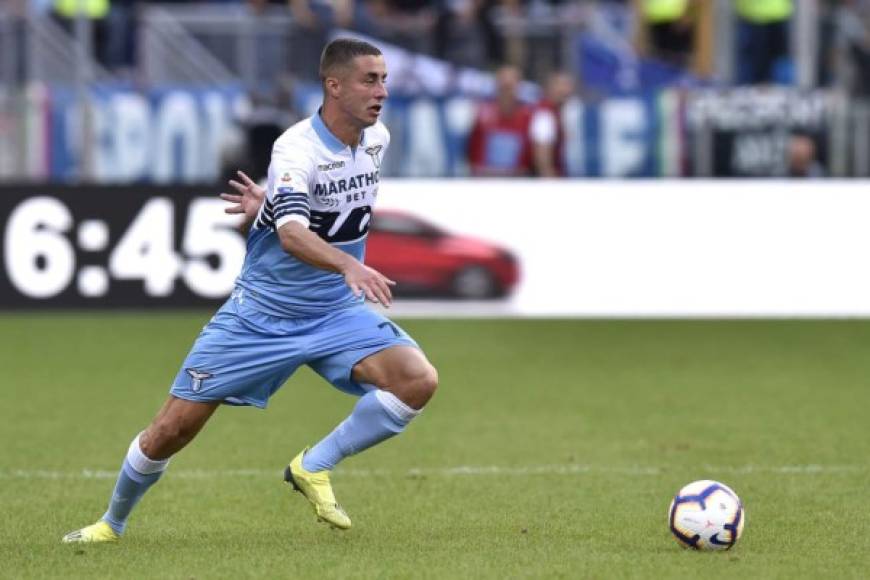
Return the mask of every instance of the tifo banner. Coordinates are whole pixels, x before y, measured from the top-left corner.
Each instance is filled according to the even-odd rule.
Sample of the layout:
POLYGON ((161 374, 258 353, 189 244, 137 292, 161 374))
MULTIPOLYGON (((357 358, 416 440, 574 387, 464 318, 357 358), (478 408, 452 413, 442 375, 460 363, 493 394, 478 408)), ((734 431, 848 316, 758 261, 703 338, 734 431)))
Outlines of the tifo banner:
MULTIPOLYGON (((688 175, 741 176, 786 175, 789 139, 796 131, 813 138, 822 166, 829 156, 828 143, 848 142, 832 132, 847 130, 835 118, 836 111, 845 110, 834 94, 778 88, 718 91, 711 89, 669 90, 597 100, 574 98, 563 106, 560 119, 565 140, 563 161, 569 175, 575 177, 675 177, 688 175)), ((228 152, 245 146, 245 123, 259 116, 246 95, 236 89, 190 89, 170 87, 143 93, 124 88, 98 87, 89 93, 88 115, 82 113, 75 93, 61 88, 34 89, 4 105, 14 111, 0 126, 0 159, 4 154, 2 127, 13 127, 23 147, 21 166, 31 180, 76 181, 87 166, 97 182, 114 184, 137 183, 200 183, 219 179, 228 152), (89 159, 85 152, 83 135, 92 135, 89 159)), ((465 95, 444 95, 409 98, 398 93, 390 98, 382 116, 392 135, 392 146, 382 171, 386 177, 459 177, 468 176, 467 147, 479 100, 465 95)), ((298 85, 286 109, 301 117, 315 113, 322 99, 320 86, 298 85)), ((254 168, 264 174, 266 167, 254 168)))
MULTIPOLYGON (((384 179, 369 236, 368 262, 399 281, 395 315, 651 317, 736 316, 870 316, 870 272, 865 264, 870 246, 870 231, 863 222, 870 213, 870 200, 861 182, 719 181, 654 181, 408 180, 384 179)), ((2 264, 0 279, 0 308, 214 305, 230 292, 244 256, 244 240, 216 197, 219 188, 93 188, 1 187, 2 264)))
POLYGON ((838 102, 836 94, 822 91, 796 91, 783 88, 773 89, 746 88, 723 91, 707 90, 691 93, 687 105, 687 122, 692 134, 708 152, 712 166, 704 169, 708 175, 732 177, 788 176, 789 149, 792 138, 799 134, 812 140, 815 144, 818 161, 828 174, 830 154, 828 144, 830 133, 837 121, 836 112, 845 110, 845 102, 838 102))
POLYGON ((33 86, 19 99, 17 121, 23 125, 18 131, 27 146, 28 177, 37 180, 74 181, 82 177, 86 164, 97 183, 196 183, 212 181, 219 177, 222 152, 242 111, 247 108, 248 99, 240 89, 231 87, 200 89, 164 87, 144 92, 123 87, 97 86, 87 93, 89 108, 83 109, 77 93, 69 88, 33 86), (85 160, 84 135, 90 135, 91 159, 85 160))
MULTIPOLYGON (((690 168, 684 163, 686 134, 681 132, 684 96, 675 90, 586 102, 574 97, 562 107, 560 120, 565 137, 564 160, 568 175, 576 177, 635 177, 684 174, 690 168)), ((474 124, 478 101, 465 96, 408 98, 399 95, 390 96, 382 118, 392 135, 389 154, 385 158, 383 175, 409 177, 459 177, 468 175, 467 151, 468 139, 474 124)), ((322 98, 320 86, 299 86, 294 106, 304 115, 315 114, 322 98)))

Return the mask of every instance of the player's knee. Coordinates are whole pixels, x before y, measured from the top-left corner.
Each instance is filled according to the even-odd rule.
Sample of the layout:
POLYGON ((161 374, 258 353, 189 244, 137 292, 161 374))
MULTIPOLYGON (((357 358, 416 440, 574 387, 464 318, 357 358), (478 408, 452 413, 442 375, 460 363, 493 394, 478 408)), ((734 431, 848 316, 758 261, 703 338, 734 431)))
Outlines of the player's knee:
POLYGON ((411 403, 415 408, 422 408, 431 399, 438 387, 438 374, 436 369, 431 364, 427 363, 426 364, 417 366, 410 372, 407 378, 407 384, 413 400, 411 403))
POLYGON ((419 388, 422 393, 425 394, 427 402, 433 396, 438 387, 439 381, 438 373, 434 366, 427 364, 427 368, 420 378, 420 384, 419 388))

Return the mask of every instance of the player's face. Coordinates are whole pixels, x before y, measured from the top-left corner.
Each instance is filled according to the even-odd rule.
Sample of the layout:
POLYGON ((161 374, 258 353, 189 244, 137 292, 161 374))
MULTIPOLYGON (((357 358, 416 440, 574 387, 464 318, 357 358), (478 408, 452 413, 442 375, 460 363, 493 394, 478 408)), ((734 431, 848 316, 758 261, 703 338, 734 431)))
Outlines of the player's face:
POLYGON ((347 75, 342 81, 340 100, 342 107, 347 114, 363 126, 372 126, 378 119, 388 94, 385 84, 387 75, 383 56, 375 56, 367 55, 354 58, 354 62, 347 75))

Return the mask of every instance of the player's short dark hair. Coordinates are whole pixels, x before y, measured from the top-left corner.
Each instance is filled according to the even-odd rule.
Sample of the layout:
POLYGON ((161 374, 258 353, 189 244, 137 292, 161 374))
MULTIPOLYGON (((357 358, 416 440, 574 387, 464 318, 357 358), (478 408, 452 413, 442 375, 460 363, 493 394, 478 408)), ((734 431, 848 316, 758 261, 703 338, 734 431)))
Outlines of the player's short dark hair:
POLYGON ((321 56, 319 70, 319 74, 322 81, 338 67, 346 66, 350 64, 355 57, 362 56, 379 56, 383 54, 376 46, 364 41, 348 38, 337 38, 329 43, 324 49, 321 56))

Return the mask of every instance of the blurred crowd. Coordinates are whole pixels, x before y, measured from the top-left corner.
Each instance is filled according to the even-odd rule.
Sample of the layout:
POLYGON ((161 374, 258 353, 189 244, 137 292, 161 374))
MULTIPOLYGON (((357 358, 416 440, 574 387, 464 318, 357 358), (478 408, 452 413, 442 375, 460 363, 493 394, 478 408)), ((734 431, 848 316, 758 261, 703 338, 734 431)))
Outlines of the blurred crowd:
MULTIPOLYGON (((258 17, 279 13, 293 17, 294 35, 305 39, 311 48, 304 58, 295 52, 294 59, 310 63, 310 73, 316 71, 316 56, 334 29, 351 29, 416 53, 424 54, 456 64, 494 72, 497 90, 493 99, 480 103, 466 149, 470 174, 480 176, 534 175, 564 176, 560 110, 572 95, 587 95, 582 71, 554 39, 553 30, 568 30, 578 36, 595 33, 595 22, 604 22, 636 56, 715 82, 716 36, 732 29, 733 71, 727 85, 796 84, 795 53, 801 39, 795 37, 795 16, 801 0, 730 0, 734 27, 719 22, 721 3, 705 0, 199 0, 199 4, 225 5, 227 10, 241 10, 258 17), (540 84, 542 97, 532 104, 519 98, 519 86, 525 78, 540 84), (535 34, 534 22, 544 26, 545 34, 535 34)), ((818 69, 813 76, 817 86, 837 86, 860 98, 870 96, 870 0, 805 0, 814 7, 818 69)), ((6 14, 20 17, 26 13, 51 19, 72 33, 82 15, 91 23, 96 59, 112 72, 134 69, 137 61, 136 31, 139 13, 147 0, 6 0, 6 14)), ((247 126, 250 151, 261 151, 293 114, 281 109, 281 98, 255 96, 254 112, 247 126)), ((789 172, 794 175, 818 176, 817 143, 805 135, 794 135, 788 144, 789 172)), ((161 0, 160 4, 196 4, 186 0, 161 0)), ((248 159, 252 167, 263 166, 264 159, 248 159)))
MULTIPOLYGON (((795 37, 793 21, 799 0, 733 0, 735 22, 735 73, 732 84, 747 85, 766 83, 792 84, 795 80, 793 52, 801 38, 795 37)), ((818 29, 816 85, 820 86, 841 85, 854 94, 868 96, 870 77, 870 0, 819 0, 812 3, 818 29)), ((715 10, 715 3, 707 0, 634 0, 643 24, 639 28, 642 46, 648 55, 684 67, 704 68, 697 60, 704 48, 705 33, 709 43, 709 26, 715 22, 716 15, 703 13, 715 10)))
MULTIPOLYGON (((325 42, 330 29, 351 29, 404 48, 466 66, 492 70, 505 63, 517 66, 531 79, 542 83, 551 72, 570 66, 555 37, 568 30, 576 34, 590 34, 592 21, 618 21, 624 24, 613 28, 641 55, 704 76, 712 75, 715 56, 715 34, 725 29, 713 0, 205 0, 161 0, 159 4, 217 4, 259 15, 281 10, 292 15, 299 35, 307 35, 313 44, 325 42)), ((794 83, 794 48, 801 40, 794 37, 793 17, 802 0, 731 0, 734 19, 734 72, 729 82, 737 84, 794 83)), ((870 92, 870 0, 805 0, 812 7, 818 23, 818 70, 815 76, 819 85, 841 84, 862 95, 870 92)), ((136 27, 138 10, 147 0, 5 0, 5 12, 14 16, 26 13, 48 16, 70 31, 78 14, 83 13, 93 24, 95 51, 99 61, 110 69, 133 67, 136 61, 136 27)))

